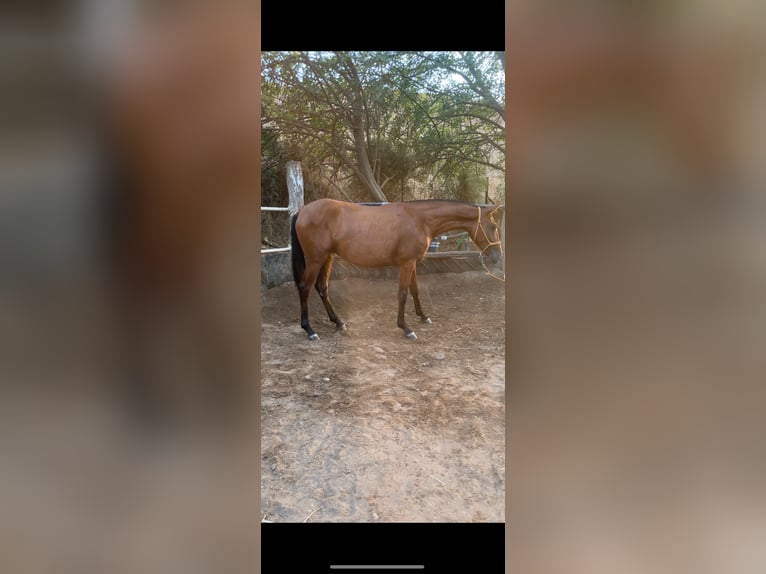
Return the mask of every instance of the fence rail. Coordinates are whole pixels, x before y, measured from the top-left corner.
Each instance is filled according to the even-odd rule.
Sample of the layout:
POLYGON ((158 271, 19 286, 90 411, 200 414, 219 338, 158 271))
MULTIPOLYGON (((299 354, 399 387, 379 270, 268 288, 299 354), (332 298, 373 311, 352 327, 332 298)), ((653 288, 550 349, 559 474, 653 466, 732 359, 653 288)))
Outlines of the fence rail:
MULTIPOLYGON (((260 251, 261 255, 267 254, 278 253, 287 253, 291 252, 291 246, 289 245, 285 247, 271 248, 262 248, 260 251)), ((290 208, 286 207, 277 207, 261 206, 261 212, 285 212, 289 213, 290 208)))

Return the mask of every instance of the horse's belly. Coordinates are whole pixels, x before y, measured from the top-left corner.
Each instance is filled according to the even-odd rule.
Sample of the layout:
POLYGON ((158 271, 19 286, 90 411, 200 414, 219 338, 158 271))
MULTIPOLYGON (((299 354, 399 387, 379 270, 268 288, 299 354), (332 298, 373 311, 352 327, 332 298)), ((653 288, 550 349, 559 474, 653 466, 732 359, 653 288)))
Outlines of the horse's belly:
POLYGON ((378 246, 366 246, 350 244, 346 246, 339 246, 336 252, 339 257, 355 265, 366 267, 374 267, 397 266, 414 259, 418 259, 423 256, 428 246, 423 247, 422 252, 413 248, 403 252, 393 247, 389 248, 378 246))
POLYGON ((369 250, 351 247, 340 247, 335 251, 340 258, 353 264, 368 267, 378 267, 396 264, 393 259, 392 255, 387 253, 374 253, 369 250))

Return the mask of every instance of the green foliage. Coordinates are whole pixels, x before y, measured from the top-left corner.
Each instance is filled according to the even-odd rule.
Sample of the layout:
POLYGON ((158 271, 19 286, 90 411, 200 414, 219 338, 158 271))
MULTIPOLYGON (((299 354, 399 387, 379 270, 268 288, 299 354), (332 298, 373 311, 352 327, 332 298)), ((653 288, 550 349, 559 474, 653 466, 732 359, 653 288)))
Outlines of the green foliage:
POLYGON ((269 132, 269 140, 264 139, 262 162, 279 164, 291 158, 300 161, 318 193, 354 200, 379 199, 385 194, 393 199, 427 196, 440 197, 460 196, 483 199, 487 170, 504 170, 504 77, 501 59, 493 52, 267 52, 262 55, 263 72, 262 124, 269 132))

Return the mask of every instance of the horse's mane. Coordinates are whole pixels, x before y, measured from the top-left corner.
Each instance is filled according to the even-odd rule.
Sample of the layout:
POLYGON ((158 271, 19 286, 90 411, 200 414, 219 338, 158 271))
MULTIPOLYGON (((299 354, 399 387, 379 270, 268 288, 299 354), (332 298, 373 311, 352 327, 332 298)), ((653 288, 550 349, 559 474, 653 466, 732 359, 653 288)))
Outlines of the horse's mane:
POLYGON ((457 204, 470 206, 474 207, 477 205, 460 200, 448 199, 417 199, 415 200, 409 200, 402 203, 423 203, 440 202, 457 204))
POLYGON ((467 205, 472 207, 476 207, 476 204, 463 201, 459 200, 449 199, 417 199, 413 200, 402 201, 382 202, 358 202, 357 205, 372 206, 378 206, 390 204, 395 203, 430 203, 439 202, 456 204, 463 205, 467 205))

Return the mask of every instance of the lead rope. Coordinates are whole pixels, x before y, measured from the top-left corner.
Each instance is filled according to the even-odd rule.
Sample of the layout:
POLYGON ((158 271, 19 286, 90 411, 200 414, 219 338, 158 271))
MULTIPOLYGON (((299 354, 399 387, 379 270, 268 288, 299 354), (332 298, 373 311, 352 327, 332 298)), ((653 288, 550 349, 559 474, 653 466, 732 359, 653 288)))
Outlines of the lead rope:
POLYGON ((489 269, 484 262, 484 252, 490 247, 496 245, 501 245, 501 254, 502 252, 502 242, 500 241, 491 242, 485 231, 483 226, 481 224, 481 208, 477 206, 478 213, 477 224, 477 228, 475 231, 474 236, 478 237, 478 230, 481 229, 487 244, 484 249, 481 250, 480 255, 480 261, 486 275, 488 275, 493 278, 502 282, 505 282, 505 278, 494 275, 489 269))
POLYGON ((487 275, 502 282, 505 282, 505 278, 494 275, 487 267, 483 261, 482 259, 481 263, 486 275, 487 275))

